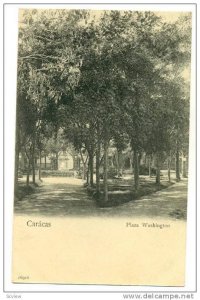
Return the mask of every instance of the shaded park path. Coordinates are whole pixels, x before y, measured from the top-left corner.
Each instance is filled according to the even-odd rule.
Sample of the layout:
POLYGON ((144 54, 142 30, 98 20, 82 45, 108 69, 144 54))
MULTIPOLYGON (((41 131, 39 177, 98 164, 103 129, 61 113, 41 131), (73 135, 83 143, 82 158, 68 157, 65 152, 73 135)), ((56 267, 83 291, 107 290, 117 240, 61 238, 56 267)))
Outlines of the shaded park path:
POLYGON ((103 208, 99 208, 83 187, 81 179, 63 178, 45 178, 42 186, 37 189, 35 193, 28 195, 21 200, 16 202, 15 207, 15 213, 18 214, 53 216, 95 216, 110 217, 108 216, 117 217, 130 217, 135 216, 139 217, 143 216, 150 217, 164 217, 180 219, 186 219, 187 201, 187 181, 184 180, 167 188, 149 195, 141 197, 140 199, 131 201, 122 205, 115 207, 103 208))

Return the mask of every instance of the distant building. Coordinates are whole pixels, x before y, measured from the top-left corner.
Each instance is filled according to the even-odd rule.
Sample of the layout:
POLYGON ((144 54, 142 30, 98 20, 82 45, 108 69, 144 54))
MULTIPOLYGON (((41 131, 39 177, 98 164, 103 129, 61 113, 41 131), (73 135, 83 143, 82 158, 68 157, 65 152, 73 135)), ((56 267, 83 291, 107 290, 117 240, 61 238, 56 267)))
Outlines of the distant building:
MULTIPOLYGON (((87 159, 87 155, 83 153, 82 157, 71 147, 66 150, 59 151, 58 153, 50 153, 46 156, 43 152, 41 159, 37 158, 35 160, 36 171, 41 166, 41 170, 76 171, 81 173, 84 169, 83 163, 83 159, 88 162, 87 159)), ((132 174, 134 170, 133 153, 129 147, 119 153, 116 148, 110 146, 108 156, 108 168, 115 169, 117 173, 124 174, 132 174)), ((156 168, 155 157, 154 155, 150 156, 143 152, 139 157, 140 166, 144 166, 147 168, 156 168)), ((184 155, 183 153, 180 153, 180 157, 179 164, 180 172, 184 178, 188 176, 188 155, 184 155)), ((22 172, 26 173, 28 165, 27 159, 25 153, 21 152, 19 156, 19 168, 22 172)), ((171 170, 176 170, 176 161, 174 155, 171 159, 171 170)), ((167 156, 165 160, 162 164, 161 169, 166 170, 168 169, 168 159, 167 156)), ((101 164, 100 169, 103 170, 103 153, 101 153, 101 164)), ((94 155, 94 162, 93 164, 95 173, 96 161, 94 155)), ((88 167, 86 163, 85 168, 85 172, 88 167)))
POLYGON ((74 158, 70 153, 66 151, 63 151, 58 154, 58 170, 61 171, 71 170, 74 169, 74 158))

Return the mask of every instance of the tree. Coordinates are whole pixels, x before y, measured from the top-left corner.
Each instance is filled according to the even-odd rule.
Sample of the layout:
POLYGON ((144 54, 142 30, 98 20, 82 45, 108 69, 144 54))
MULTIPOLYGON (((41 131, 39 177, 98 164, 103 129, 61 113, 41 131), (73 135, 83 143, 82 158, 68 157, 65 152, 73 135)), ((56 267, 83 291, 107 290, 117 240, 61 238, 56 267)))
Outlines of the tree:
POLYGON ((157 168, 156 182, 160 184, 160 170, 163 160, 176 152, 177 158, 177 179, 179 175, 178 165, 180 152, 187 139, 184 133, 188 131, 188 96, 183 89, 182 71, 188 66, 190 55, 190 17, 185 17, 184 30, 181 29, 181 21, 169 24, 165 22, 155 14, 150 12, 112 11, 101 12, 100 17, 96 20, 92 18, 88 11, 76 10, 69 11, 61 10, 26 10, 24 18, 25 26, 20 28, 19 39, 18 96, 17 127, 16 160, 16 173, 18 169, 17 163, 20 149, 25 145, 28 159, 34 172, 35 167, 34 162, 36 157, 44 150, 54 152, 57 159, 60 146, 59 132, 62 127, 66 142, 72 143, 75 150, 79 153, 83 167, 83 178, 85 178, 87 167, 89 172, 88 183, 93 187, 94 161, 96 157, 96 188, 98 195, 100 191, 100 155, 103 150, 104 196, 104 201, 108 201, 108 149, 113 143, 117 150, 118 175, 120 167, 120 154, 129 144, 132 150, 134 170, 134 186, 137 193, 139 186, 139 173, 140 157, 144 152, 151 156, 156 156, 157 168), (44 135, 49 139, 49 143, 43 143, 44 135), (30 119, 27 127, 27 115, 30 119), (184 101, 184 108, 181 107, 184 101))
POLYGON ((79 50, 77 36, 79 32, 79 22, 84 19, 87 14, 87 11, 73 11, 67 12, 64 10, 24 10, 24 23, 19 32, 18 76, 18 91, 16 137, 16 159, 15 176, 17 184, 18 164, 18 160, 20 148, 20 132, 29 142, 29 151, 26 151, 28 160, 32 166, 33 180, 35 183, 35 164, 36 140, 41 144, 40 138, 41 124, 48 122, 54 126, 56 134, 59 128, 58 121, 56 112, 60 102, 65 101, 73 95, 73 88, 77 83, 79 75, 79 65, 81 62, 78 52, 79 50), (61 17, 64 22, 59 22, 61 17), (25 122, 28 117, 29 122, 25 122))

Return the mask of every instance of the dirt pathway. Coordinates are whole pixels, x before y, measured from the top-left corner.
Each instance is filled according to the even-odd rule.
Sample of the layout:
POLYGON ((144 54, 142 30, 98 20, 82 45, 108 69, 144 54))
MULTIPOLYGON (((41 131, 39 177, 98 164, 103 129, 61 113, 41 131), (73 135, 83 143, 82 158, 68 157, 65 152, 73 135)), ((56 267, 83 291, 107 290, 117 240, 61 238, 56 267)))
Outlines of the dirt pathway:
POLYGON ((164 189, 152 194, 143 197, 137 200, 129 202, 125 204, 120 207, 115 207, 115 214, 119 213, 122 216, 129 216, 134 215, 132 216, 161 217, 167 217, 179 219, 186 219, 187 211, 187 181, 183 180, 182 182, 176 183, 168 188, 164 189))
POLYGON ((39 187, 36 193, 26 196, 22 200, 17 202, 15 206, 15 213, 19 214, 53 216, 84 216, 121 217, 160 217, 182 219, 186 219, 187 199, 187 181, 184 180, 168 188, 152 194, 116 207, 106 208, 101 208, 97 207, 95 201, 87 194, 85 189, 82 186, 82 181, 78 179, 60 178, 56 180, 55 178, 49 178, 44 180, 43 186, 39 187))

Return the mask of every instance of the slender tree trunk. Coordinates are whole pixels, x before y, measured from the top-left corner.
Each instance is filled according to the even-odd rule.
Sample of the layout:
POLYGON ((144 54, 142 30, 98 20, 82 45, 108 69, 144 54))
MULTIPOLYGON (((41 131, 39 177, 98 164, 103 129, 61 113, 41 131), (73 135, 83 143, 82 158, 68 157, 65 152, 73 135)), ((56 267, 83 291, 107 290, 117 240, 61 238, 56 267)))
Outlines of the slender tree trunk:
POLYGON ((55 156, 54 169, 57 170, 58 170, 58 151, 59 153, 58 148, 58 124, 56 124, 55 127, 55 147, 56 151, 55 152, 55 156))
MULTIPOLYGON (((80 151, 81 161, 83 166, 83 170, 82 179, 85 180, 86 179, 86 175, 87 161, 87 157, 85 161, 84 160, 83 154, 82 153, 80 149, 80 151)), ((87 182, 88 184, 88 180, 87 178, 87 182)), ((79 167, 80 169, 80 166, 79 167)))
POLYGON ((121 176, 123 172, 122 161, 122 151, 118 150, 117 149, 118 156, 117 154, 118 158, 118 173, 117 171, 119 178, 121 176))
POLYGON ((149 167, 149 176, 151 179, 151 158, 150 154, 148 159, 149 167))
POLYGON ((156 158, 156 183, 159 184, 160 184, 160 155, 161 154, 157 153, 156 158))
POLYGON ((89 184, 89 175, 90 177, 89 170, 89 160, 88 162, 87 166, 88 164, 87 169, 87 173, 86 171, 87 175, 87 179, 86 177, 87 181, 87 184, 89 184))
POLYGON ((83 170, 82 179, 85 180, 86 178, 86 166, 84 162, 83 163, 83 170))
POLYGON ((55 169, 58 170, 58 151, 56 151, 56 158, 55 169))
POLYGON ((141 151, 138 155, 138 175, 139 173, 141 163, 142 155, 142 154, 141 151))
POLYGON ((104 169, 103 167, 104 175, 103 181, 104 189, 104 201, 107 202, 108 200, 108 181, 107 183, 108 179, 108 146, 109 144, 107 138, 105 138, 104 143, 104 169))
POLYGON ((24 148, 26 156, 27 170, 26 182, 26 186, 29 186, 30 179, 29 181, 30 177, 30 158, 27 151, 26 147, 24 148))
POLYGON ((35 138, 33 141, 32 155, 31 159, 32 163, 32 181, 34 185, 35 183, 35 138))
MULTIPOLYGON (((84 161, 83 164, 83 170, 82 179, 85 180, 86 179, 87 165, 84 161)), ((88 180, 87 181, 88 183, 88 180)))
POLYGON ((116 159, 116 163, 117 175, 119 175, 119 154, 117 149, 116 148, 115 157, 116 159))
MULTIPOLYGON (((136 145, 138 145, 139 138, 140 132, 139 124, 139 120, 136 116, 136 120, 133 120, 135 124, 136 140, 132 142, 132 146, 134 162, 134 175, 135 189, 136 194, 139 188, 139 171, 138 150, 136 145)), ((138 83, 139 75, 140 74, 136 73, 136 78, 135 95, 135 106, 138 117, 139 115, 139 106, 140 108, 139 94, 138 83)))
POLYGON ((89 156, 89 166, 90 180, 90 186, 93 187, 93 166, 94 158, 93 153, 90 153, 89 156))
POLYGON ((178 145, 177 143, 176 156, 176 180, 179 181, 180 181, 180 171, 179 156, 179 152, 178 145))
POLYGON ((39 157, 39 179, 41 182, 41 152, 40 150, 39 157))
POLYGON ((139 186, 139 167, 138 158, 138 154, 136 148, 133 151, 134 167, 134 176, 135 190, 137 193, 139 186))
POLYGON ((187 177, 186 172, 186 162, 184 159, 182 162, 182 174, 183 178, 186 178, 187 177))
POLYGON ((34 185, 35 183, 35 161, 36 160, 32 159, 32 181, 34 185))
POLYGON ((130 171, 133 172, 133 159, 131 154, 130 159, 130 171))
POLYGON ((29 181, 30 173, 30 161, 28 158, 28 162, 27 173, 26 182, 26 186, 29 186, 29 183, 30 179, 29 181))
POLYGON ((171 153, 168 158, 168 181, 171 182, 171 153))
POLYGON ((46 168, 46 154, 44 158, 45 158, 45 170, 46 168))
POLYGON ((100 140, 98 136, 97 146, 96 155, 96 190, 98 194, 100 191, 100 151, 101 149, 100 140))
POLYGON ((24 170, 25 162, 25 158, 26 160, 25 155, 25 154, 23 150, 21 152, 21 159, 19 167, 23 169, 21 170, 24 170))
POLYGON ((100 160, 100 166, 101 166, 104 160, 104 155, 103 155, 100 160))

